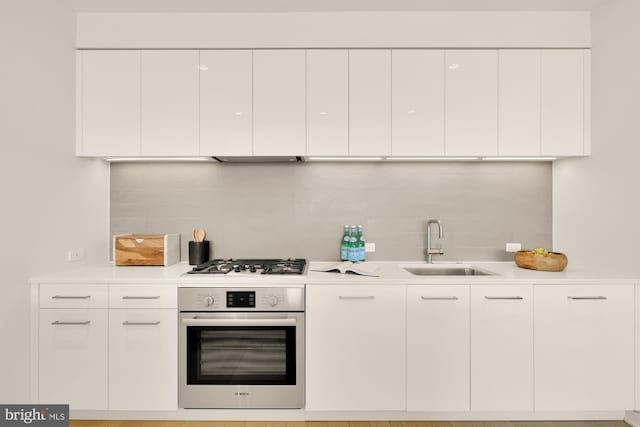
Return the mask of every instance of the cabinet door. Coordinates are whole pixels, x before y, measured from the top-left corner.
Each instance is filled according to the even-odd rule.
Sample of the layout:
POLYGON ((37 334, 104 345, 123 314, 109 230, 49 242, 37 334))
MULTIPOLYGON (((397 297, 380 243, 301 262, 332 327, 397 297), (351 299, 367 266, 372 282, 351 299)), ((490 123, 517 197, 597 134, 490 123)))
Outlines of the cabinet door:
POLYGON ((253 154, 261 156, 283 156, 304 155, 306 150, 306 116, 305 109, 306 101, 305 92, 306 88, 305 77, 305 50, 257 50, 253 52, 254 128, 254 137, 253 154))
POLYGON ((349 155, 354 156, 386 156, 391 155, 391 50, 349 50, 349 155))
POLYGON ((392 50, 392 155, 397 156, 441 156, 445 154, 444 139, 444 50, 392 50))
POLYGON ((141 52, 141 84, 142 156, 189 156, 198 155, 198 108, 199 86, 198 50, 155 50, 141 52))
POLYGON ((348 285, 309 285, 307 289, 306 387, 306 409, 311 410, 405 410, 405 367, 406 287, 399 285, 386 286, 348 285))
POLYGON ((636 310, 635 321, 635 352, 636 356, 635 361, 635 405, 634 409, 637 411, 640 410, 640 313, 637 311, 640 310, 640 285, 635 285, 635 306, 636 310))
POLYGON ((201 50, 200 58, 200 155, 215 156, 250 156, 252 152, 252 50, 201 50))
POLYGON ((177 410, 177 309, 112 309, 109 313, 109 410, 177 410))
POLYGON ((460 285, 441 286, 430 285, 428 286, 408 286, 407 294, 407 411, 469 411, 469 287, 460 285))
POLYGON ((532 285, 473 285, 471 291, 471 411, 533 411, 533 294, 532 285))
POLYGON ((535 391, 536 411, 629 410, 634 404, 634 285, 555 285, 551 286, 537 285, 535 289, 535 391))
POLYGON ((349 78, 348 50, 307 50, 307 140, 306 155, 311 156, 347 156, 349 149, 348 121, 349 93, 349 78))
POLYGON ((540 140, 540 108, 540 50, 499 50, 499 156, 537 156, 541 155, 540 140))
POLYGON ((542 93, 541 120, 542 154, 555 156, 584 155, 584 66, 583 50, 561 50, 541 50, 541 89, 542 93))
POLYGON ((446 134, 445 151, 447 156, 486 156, 497 155, 498 151, 497 135, 498 123, 498 63, 496 50, 447 50, 445 63, 446 67, 446 134))
POLYGON ((39 403, 69 403, 71 410, 107 410, 107 309, 41 309, 39 324, 39 403))
POLYGON ((79 90, 77 107, 78 111, 78 156, 130 156, 140 155, 140 51, 132 50, 101 50, 99 51, 82 51, 78 53, 79 90))

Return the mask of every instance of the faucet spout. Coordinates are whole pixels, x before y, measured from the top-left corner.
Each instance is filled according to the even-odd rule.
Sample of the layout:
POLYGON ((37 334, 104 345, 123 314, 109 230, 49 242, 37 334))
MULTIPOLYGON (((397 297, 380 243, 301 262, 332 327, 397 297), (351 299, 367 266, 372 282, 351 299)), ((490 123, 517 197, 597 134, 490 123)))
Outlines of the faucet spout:
POLYGON ((432 255, 443 255, 444 253, 442 247, 437 249, 430 246, 432 241, 431 236, 431 226, 435 223, 438 227, 438 236, 441 241, 444 235, 444 228, 441 220, 437 219, 430 219, 427 221, 426 236, 426 248, 425 252, 426 256, 426 262, 430 264, 433 262, 432 255))

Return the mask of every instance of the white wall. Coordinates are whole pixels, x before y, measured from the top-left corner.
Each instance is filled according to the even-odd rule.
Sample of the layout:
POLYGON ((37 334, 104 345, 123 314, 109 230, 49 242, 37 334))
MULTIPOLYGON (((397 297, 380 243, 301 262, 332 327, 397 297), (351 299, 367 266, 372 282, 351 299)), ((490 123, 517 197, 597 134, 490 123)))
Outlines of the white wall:
POLYGON ((0 2, 0 51, 3 55, 0 70, 0 180, 2 237, 0 247, 1 272, 0 291, 0 403, 29 402, 29 288, 27 281, 31 275, 70 267, 66 257, 67 249, 83 247, 86 251, 86 262, 105 262, 108 239, 108 166, 100 160, 79 159, 74 157, 74 99, 75 61, 74 51, 75 17, 67 0, 20 0, 0 2))
POLYGON ((389 12, 243 13, 82 13, 78 14, 77 48, 326 48, 407 47, 440 48, 444 47, 487 48, 511 47, 544 48, 585 48, 590 46, 590 12, 540 12, 487 12, 389 12))
POLYGON ((640 273, 640 175, 640 41, 640 2, 636 0, 609 0, 599 2, 592 15, 592 158, 557 161, 554 166, 554 209, 555 249, 567 253, 571 265, 612 268, 620 271, 636 274, 640 273))

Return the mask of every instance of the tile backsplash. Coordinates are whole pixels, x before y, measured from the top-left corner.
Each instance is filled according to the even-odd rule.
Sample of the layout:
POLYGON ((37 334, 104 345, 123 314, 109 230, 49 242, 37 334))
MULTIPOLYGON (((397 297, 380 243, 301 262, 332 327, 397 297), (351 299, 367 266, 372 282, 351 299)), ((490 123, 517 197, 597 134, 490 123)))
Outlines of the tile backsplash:
MULTIPOLYGON (((111 233, 181 233, 181 259, 188 260, 187 244, 193 228, 204 228, 212 245, 212 256, 219 258, 236 257, 304 257, 314 260, 338 260, 343 224, 363 224, 366 241, 376 243, 376 252, 367 254, 367 260, 424 260, 426 219, 439 218, 444 223, 443 256, 434 256, 434 260, 511 260, 513 255, 504 252, 505 242, 521 242, 524 248, 552 246, 552 175, 550 163, 453 162, 437 163, 315 163, 218 164, 208 163, 115 163, 111 165, 111 233)), ((434 229, 434 243, 440 244, 434 229)))

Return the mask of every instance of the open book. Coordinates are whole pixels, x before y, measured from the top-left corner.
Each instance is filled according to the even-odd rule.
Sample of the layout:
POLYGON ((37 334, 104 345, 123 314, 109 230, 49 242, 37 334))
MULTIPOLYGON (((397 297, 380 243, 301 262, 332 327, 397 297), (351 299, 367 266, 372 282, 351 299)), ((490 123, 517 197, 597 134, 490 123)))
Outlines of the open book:
POLYGON ((380 268, 379 266, 374 266, 357 262, 355 263, 348 261, 332 264, 328 264, 324 266, 312 269, 312 271, 325 272, 338 272, 343 274, 350 273, 367 276, 378 277, 380 276, 379 272, 380 268))

